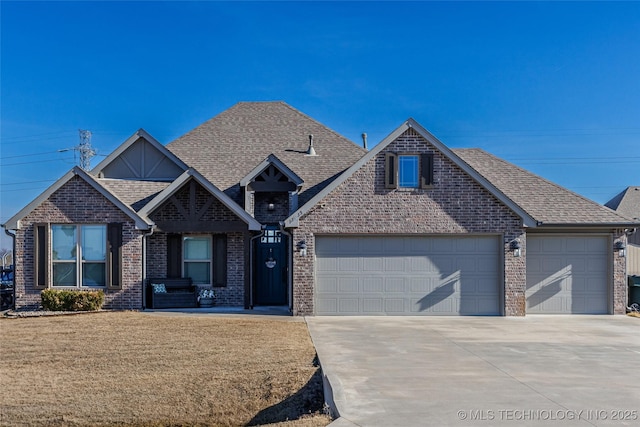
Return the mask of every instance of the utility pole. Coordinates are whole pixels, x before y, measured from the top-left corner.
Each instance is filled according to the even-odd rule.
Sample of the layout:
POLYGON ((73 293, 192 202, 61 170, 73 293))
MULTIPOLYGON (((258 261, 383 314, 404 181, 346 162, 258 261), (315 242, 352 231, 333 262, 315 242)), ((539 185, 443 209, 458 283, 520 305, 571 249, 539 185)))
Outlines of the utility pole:
POLYGON ((91 159, 95 156, 97 152, 91 145, 91 139, 92 133, 88 130, 79 129, 79 133, 80 141, 79 145, 71 148, 66 149, 58 150, 59 152, 63 152, 72 150, 79 153, 79 167, 84 170, 89 171, 91 167, 90 165, 91 159))

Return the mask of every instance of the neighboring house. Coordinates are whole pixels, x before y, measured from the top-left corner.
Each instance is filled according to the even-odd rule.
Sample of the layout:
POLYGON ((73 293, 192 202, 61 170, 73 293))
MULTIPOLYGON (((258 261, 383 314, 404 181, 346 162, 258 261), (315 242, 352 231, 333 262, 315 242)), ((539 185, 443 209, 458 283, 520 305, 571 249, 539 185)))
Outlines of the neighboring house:
MULTIPOLYGON (((632 218, 637 221, 640 220, 640 187, 630 186, 609 201, 604 205, 627 217, 632 218)), ((629 275, 640 275, 640 233, 637 232, 629 236, 628 265, 628 271, 629 275)))
POLYGON ((198 286, 215 288, 217 305, 251 308, 262 305, 288 306, 294 315, 359 314, 415 315, 523 315, 527 313, 625 313, 626 301, 626 260, 618 245, 626 245, 627 233, 640 224, 478 149, 450 149, 410 118, 369 152, 282 102, 239 103, 164 147, 141 129, 89 173, 76 167, 3 225, 16 235, 16 308, 38 307, 42 288, 105 289, 107 309, 141 309, 148 305, 144 289, 146 278, 191 277, 198 286))

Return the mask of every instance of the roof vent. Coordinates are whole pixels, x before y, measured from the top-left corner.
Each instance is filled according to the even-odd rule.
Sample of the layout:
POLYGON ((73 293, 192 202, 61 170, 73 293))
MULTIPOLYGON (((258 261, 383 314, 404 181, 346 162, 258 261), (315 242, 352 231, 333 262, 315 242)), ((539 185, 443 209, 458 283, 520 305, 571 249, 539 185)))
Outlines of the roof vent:
POLYGON ((363 148, 366 150, 368 150, 367 143, 367 133, 362 133, 363 148))
POLYGON ((306 155, 311 156, 315 156, 317 155, 313 146, 313 136, 311 133, 309 136, 309 147, 306 155))

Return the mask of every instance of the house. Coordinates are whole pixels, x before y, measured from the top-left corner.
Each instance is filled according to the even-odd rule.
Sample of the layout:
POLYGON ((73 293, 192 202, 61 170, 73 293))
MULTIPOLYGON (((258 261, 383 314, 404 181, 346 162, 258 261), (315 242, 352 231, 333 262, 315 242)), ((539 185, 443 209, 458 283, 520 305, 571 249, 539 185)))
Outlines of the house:
MULTIPOLYGON (((614 197, 604 205, 627 217, 636 220, 640 220, 640 187, 634 186, 630 186, 614 197)), ((628 237, 628 275, 640 275, 640 233, 637 232, 628 237)))
POLYGON ((627 291, 624 248, 628 234, 638 223, 479 149, 450 149, 415 121, 409 118, 369 152, 283 102, 248 102, 237 104, 165 146, 141 129, 89 172, 74 168, 3 225, 15 235, 17 309, 38 306, 42 288, 105 289, 107 309, 140 309, 150 306, 144 291, 149 278, 190 277, 197 286, 214 288, 218 307, 288 306, 293 315, 372 314, 397 315, 523 315, 531 313, 625 313, 627 291))

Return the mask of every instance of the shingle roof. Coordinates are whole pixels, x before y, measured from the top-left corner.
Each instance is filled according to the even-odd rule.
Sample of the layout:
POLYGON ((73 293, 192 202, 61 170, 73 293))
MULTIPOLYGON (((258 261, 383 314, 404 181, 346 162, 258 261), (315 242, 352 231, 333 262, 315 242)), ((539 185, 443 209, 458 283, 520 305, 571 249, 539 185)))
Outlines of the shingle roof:
POLYGON ((116 196, 122 201, 130 206, 137 212, 149 202, 154 197, 172 183, 166 182, 111 179, 98 179, 98 182, 116 196))
POLYGON ((168 149, 235 200, 241 203, 239 181, 272 153, 304 180, 298 200, 301 204, 307 201, 366 153, 363 148, 283 102, 240 102, 167 145, 168 149), (306 156, 310 134, 312 134, 316 156, 306 156))
POLYGON ((606 203, 605 206, 606 206, 629 218, 640 219, 640 187, 632 186, 625 189, 625 190, 606 203))
POLYGON ((456 149, 451 150, 470 166, 482 175, 507 197, 517 204, 532 217, 542 225, 595 225, 618 224, 632 224, 632 220, 612 210, 564 188, 506 161, 496 157, 480 149, 456 149))

